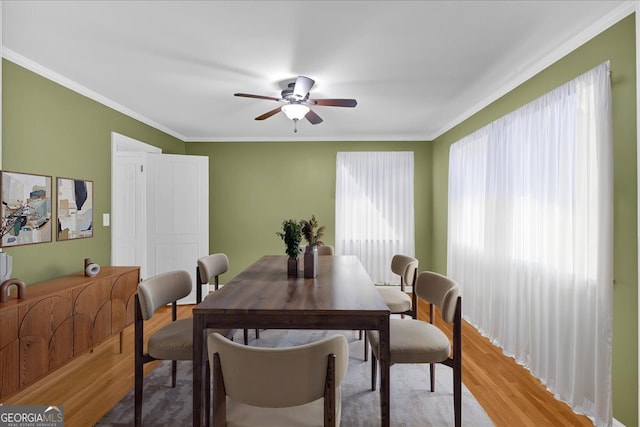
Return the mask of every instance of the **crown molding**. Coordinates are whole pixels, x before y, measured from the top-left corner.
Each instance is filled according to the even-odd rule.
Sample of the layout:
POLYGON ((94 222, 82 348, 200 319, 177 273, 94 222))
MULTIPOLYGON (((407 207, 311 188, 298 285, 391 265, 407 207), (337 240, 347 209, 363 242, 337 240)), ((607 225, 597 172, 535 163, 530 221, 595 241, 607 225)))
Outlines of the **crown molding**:
POLYGON ((185 142, 273 142, 429 142, 425 137, 413 135, 396 135, 392 137, 388 136, 382 137, 375 135, 361 136, 356 138, 340 136, 334 137, 312 137, 296 136, 288 137, 284 136, 272 137, 189 137, 182 140, 185 142))
POLYGON ((185 141, 185 137, 177 132, 152 120, 147 117, 128 108, 61 75, 19 54, 5 47, 2 47, 2 57, 35 73, 62 86, 93 100, 123 114, 183 141, 185 141))
POLYGON ((505 84, 497 91, 491 95, 485 98, 450 122, 442 128, 430 136, 429 140, 433 140, 442 135, 511 91, 534 76, 584 44, 596 36, 617 23, 624 18, 636 11, 636 5, 638 1, 627 1, 569 40, 544 56, 515 78, 505 84))
MULTIPOLYGON (((640 2, 629 0, 565 43, 538 60, 515 78, 503 85, 500 89, 480 101, 431 135, 426 134, 422 137, 410 136, 397 136, 407 141, 431 141, 442 135, 511 91, 557 61, 629 15, 635 12, 640 2)), ((112 109, 185 142, 222 142, 220 137, 187 137, 163 125, 73 81, 5 47, 2 47, 2 57, 77 93, 89 98, 112 109)), ((306 140, 313 141, 320 140, 327 141, 327 138, 266 138, 225 138, 223 142, 243 141, 269 141, 306 140)), ((372 141, 387 140, 389 139, 372 136, 358 138, 359 141, 372 141)), ((334 140, 344 140, 344 138, 337 138, 334 140)))

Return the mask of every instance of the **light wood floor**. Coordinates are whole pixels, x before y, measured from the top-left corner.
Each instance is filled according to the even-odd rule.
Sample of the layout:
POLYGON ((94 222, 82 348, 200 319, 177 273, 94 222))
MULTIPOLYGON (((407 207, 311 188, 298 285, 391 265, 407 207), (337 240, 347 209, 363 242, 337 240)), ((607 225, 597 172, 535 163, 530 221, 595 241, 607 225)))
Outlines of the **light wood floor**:
MULTIPOLYGON (((463 382, 480 403, 497 426, 555 426, 593 426, 587 417, 575 415, 566 404, 558 401, 526 370, 507 357, 466 322, 463 326, 463 382)), ((119 338, 114 337, 95 348, 93 352, 83 355, 32 386, 5 400, 3 405, 60 405, 64 407, 66 427, 85 427, 93 425, 133 387, 133 327, 128 327, 124 332, 124 352, 119 354, 119 338)), ((164 310, 144 326, 148 334, 170 319, 170 310, 164 310)), ((179 309, 180 317, 190 317, 190 306, 184 306, 179 309)), ((462 419, 466 425, 473 425, 473 420, 462 419)), ((420 318, 427 318, 421 305, 420 318)), ((146 373, 153 368, 153 364, 147 364, 146 373)))

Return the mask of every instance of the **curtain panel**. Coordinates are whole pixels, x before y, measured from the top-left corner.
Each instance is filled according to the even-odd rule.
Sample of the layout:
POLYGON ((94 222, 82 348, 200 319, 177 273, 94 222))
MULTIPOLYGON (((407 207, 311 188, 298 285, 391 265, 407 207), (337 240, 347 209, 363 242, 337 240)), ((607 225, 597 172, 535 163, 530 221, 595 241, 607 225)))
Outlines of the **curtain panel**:
POLYGON ((607 62, 455 143, 450 147, 448 221, 448 274, 460 283, 463 295, 463 314, 479 331, 539 378, 556 397, 566 402, 577 412, 589 416, 598 427, 612 424, 611 385, 613 251, 612 195, 613 188, 611 100, 609 66, 607 62))
POLYGON ((414 256, 415 250, 414 223, 414 159, 413 152, 338 152, 336 162, 336 255, 357 255, 375 283, 399 283, 399 277, 392 274, 390 268, 393 255, 400 254, 414 256))

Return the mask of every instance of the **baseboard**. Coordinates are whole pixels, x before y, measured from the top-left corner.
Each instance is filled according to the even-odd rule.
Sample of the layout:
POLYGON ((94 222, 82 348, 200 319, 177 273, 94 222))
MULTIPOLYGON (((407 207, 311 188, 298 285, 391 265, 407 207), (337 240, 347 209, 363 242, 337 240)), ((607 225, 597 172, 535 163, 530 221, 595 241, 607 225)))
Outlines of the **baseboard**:
POLYGON ((612 426, 615 427, 627 427, 616 419, 614 418, 613 418, 613 421, 612 426))

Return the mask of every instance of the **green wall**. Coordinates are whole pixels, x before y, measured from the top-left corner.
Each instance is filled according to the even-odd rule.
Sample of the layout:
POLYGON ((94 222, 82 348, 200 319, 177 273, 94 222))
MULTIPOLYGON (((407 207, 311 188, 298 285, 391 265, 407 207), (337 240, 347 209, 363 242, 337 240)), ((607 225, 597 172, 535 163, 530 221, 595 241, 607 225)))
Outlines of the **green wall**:
MULTIPOLYGON (((424 142, 302 142, 212 143, 196 142, 187 144, 187 154, 210 156, 210 252, 224 252, 230 257, 230 271, 220 279, 226 282, 264 254, 284 254, 284 244, 275 233, 281 229, 283 219, 308 219, 314 213, 320 225, 327 226, 325 244, 335 245, 335 175, 336 155, 337 151, 414 151, 415 185, 416 257, 422 261, 430 258, 431 145, 424 142)), ((425 261, 420 268, 430 268, 425 261)))
POLYGON ((34 244, 4 249, 13 257, 13 276, 20 278, 31 284, 56 277, 82 271, 84 258, 88 257, 100 265, 108 265, 110 261, 110 227, 102 227, 102 213, 110 213, 111 197, 111 132, 117 132, 162 148, 165 153, 184 154, 184 143, 179 140, 29 71, 7 60, 2 61, 2 166, 3 170, 52 176, 53 196, 52 218, 56 219, 55 192, 55 181, 57 177, 76 178, 94 181, 94 238, 57 242, 53 234, 51 243, 34 244))
POLYGON ((638 327, 637 216, 636 153, 636 115, 635 20, 632 14, 481 111, 435 140, 433 144, 433 258, 432 262, 435 269, 446 273, 446 250, 436 250, 447 246, 447 210, 448 158, 450 145, 461 138, 546 93, 607 60, 611 61, 611 71, 614 123, 614 278, 613 372, 613 405, 614 417, 627 426, 638 426, 638 327))
POLYGON ((430 144, 421 142, 185 143, 39 76, 7 60, 3 60, 2 86, 3 116, 2 166, 5 170, 94 180, 94 217, 96 221, 93 238, 31 245, 6 249, 13 257, 14 267, 13 276, 22 278, 29 284, 80 271, 84 257, 90 257, 99 264, 108 265, 110 257, 110 228, 101 225, 102 213, 110 213, 110 132, 117 132, 159 147, 166 153, 206 155, 210 157, 210 252, 227 252, 231 261, 230 271, 221 278, 224 283, 264 253, 284 253, 284 245, 275 234, 284 218, 302 219, 314 214, 327 229, 326 243, 334 244, 335 156, 337 151, 410 150, 415 152, 416 255, 421 262, 421 268, 446 272, 446 249, 448 148, 451 143, 573 78, 607 59, 611 60, 614 105, 615 219, 615 252, 613 386, 614 416, 628 426, 638 425, 637 408, 638 323, 637 312, 637 241, 635 28, 633 16, 622 21, 430 144))

